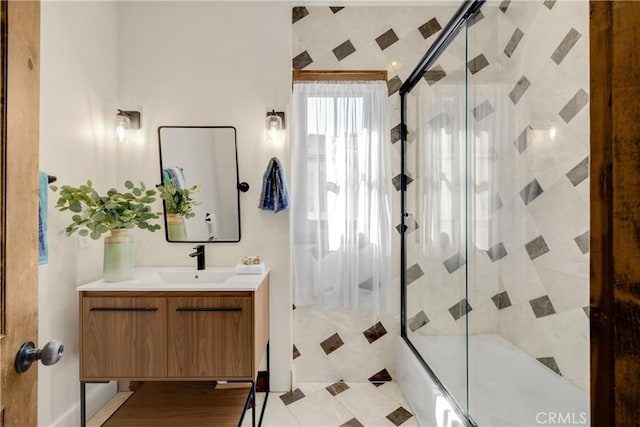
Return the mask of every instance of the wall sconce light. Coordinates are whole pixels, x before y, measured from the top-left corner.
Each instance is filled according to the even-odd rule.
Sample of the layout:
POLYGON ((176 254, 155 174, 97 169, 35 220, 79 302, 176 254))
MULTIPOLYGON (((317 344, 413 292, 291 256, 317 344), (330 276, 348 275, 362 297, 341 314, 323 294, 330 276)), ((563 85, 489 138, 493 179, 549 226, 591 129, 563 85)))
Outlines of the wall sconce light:
POLYGON ((285 127, 285 113, 272 110, 272 112, 267 113, 265 122, 265 126, 267 131, 267 142, 274 144, 279 144, 283 139, 283 135, 285 127))
POLYGON ((126 141, 126 131, 130 129, 140 129, 141 125, 141 116, 140 112, 136 111, 126 111, 118 109, 115 117, 116 121, 116 135, 118 142, 122 142, 126 141))

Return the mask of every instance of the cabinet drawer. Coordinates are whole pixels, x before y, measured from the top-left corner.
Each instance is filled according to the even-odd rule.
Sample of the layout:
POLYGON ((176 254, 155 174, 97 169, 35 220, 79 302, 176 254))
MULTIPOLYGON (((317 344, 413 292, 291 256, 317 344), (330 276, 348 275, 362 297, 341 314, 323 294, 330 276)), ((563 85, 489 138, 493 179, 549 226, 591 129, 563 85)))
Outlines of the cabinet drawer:
POLYGON ((168 297, 168 376, 189 378, 202 377, 215 377, 221 379, 252 378, 253 336, 253 309, 251 296, 229 296, 210 297, 168 297))
POLYGON ((143 297, 84 297, 82 301, 82 312, 81 375, 82 379, 99 378, 138 378, 167 377, 166 337, 167 317, 165 298, 143 297))

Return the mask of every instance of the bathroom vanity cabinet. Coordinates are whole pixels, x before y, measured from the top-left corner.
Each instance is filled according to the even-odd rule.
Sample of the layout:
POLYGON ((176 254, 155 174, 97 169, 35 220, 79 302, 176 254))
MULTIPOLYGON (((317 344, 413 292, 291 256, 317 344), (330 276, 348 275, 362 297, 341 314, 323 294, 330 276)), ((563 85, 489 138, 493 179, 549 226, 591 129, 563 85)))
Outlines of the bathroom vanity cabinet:
POLYGON ((165 283, 160 279, 154 286, 154 270, 141 270, 136 272, 136 279, 129 282, 111 283, 97 282, 79 287, 80 325, 80 379, 82 383, 118 380, 153 381, 250 381, 253 389, 260 365, 268 351, 269 329, 269 272, 262 275, 232 276, 220 284, 194 283, 179 284, 165 283))

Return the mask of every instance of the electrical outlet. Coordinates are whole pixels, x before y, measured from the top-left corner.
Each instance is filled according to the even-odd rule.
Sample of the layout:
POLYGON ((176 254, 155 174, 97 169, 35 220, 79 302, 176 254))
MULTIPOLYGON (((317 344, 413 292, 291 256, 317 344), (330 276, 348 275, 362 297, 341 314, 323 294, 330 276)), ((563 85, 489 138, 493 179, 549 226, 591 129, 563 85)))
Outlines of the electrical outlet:
POLYGON ((77 245, 79 249, 88 248, 90 245, 90 237, 88 236, 84 236, 78 235, 77 245))

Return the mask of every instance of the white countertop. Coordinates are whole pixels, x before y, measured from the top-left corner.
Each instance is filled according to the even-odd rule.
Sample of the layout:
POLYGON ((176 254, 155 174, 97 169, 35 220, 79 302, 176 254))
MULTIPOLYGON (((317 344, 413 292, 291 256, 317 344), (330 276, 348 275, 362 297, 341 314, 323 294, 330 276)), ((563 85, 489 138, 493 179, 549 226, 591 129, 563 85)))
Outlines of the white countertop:
POLYGON ((219 267, 209 267, 204 270, 199 271, 192 267, 137 267, 131 280, 119 282, 106 282, 102 279, 77 287, 76 291, 203 291, 256 291, 271 270, 266 267, 262 274, 235 274, 235 268, 219 267), (207 276, 220 276, 225 279, 211 279, 207 276), (170 279, 163 278, 170 277, 170 279))

